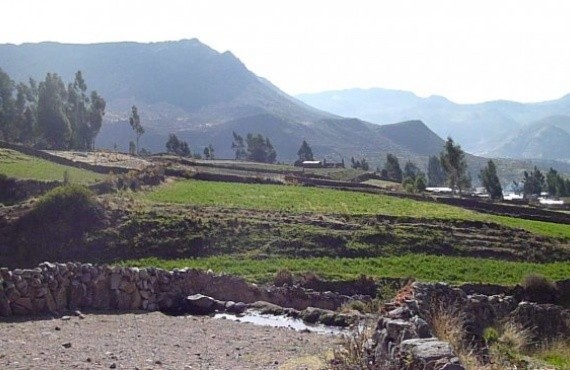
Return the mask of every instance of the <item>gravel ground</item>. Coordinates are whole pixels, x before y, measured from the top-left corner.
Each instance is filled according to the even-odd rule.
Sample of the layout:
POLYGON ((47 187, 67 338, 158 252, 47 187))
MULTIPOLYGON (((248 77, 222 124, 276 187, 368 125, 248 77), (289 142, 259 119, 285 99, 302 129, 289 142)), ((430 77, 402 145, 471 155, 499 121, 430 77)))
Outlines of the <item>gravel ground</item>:
POLYGON ((330 354, 341 339, 337 336, 295 331, 287 328, 276 328, 207 317, 174 317, 155 312, 147 313, 103 314, 99 313, 59 318, 31 318, 6 320, 0 321, 0 369, 7 369, 224 369, 323 369, 330 354))

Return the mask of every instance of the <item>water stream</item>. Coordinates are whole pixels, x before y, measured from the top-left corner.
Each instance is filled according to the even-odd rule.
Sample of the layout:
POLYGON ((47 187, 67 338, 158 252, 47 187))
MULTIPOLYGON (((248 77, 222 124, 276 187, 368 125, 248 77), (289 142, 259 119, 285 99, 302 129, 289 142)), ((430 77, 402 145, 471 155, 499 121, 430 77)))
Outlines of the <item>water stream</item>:
POLYGON ((216 314, 213 318, 222 319, 226 319, 234 321, 251 323, 258 325, 276 327, 283 327, 292 329, 298 331, 302 331, 306 330, 320 334, 339 335, 349 332, 349 328, 343 328, 330 326, 326 326, 321 324, 309 324, 302 321, 302 320, 280 315, 260 314, 259 312, 248 310, 244 314, 238 315, 223 313, 216 314))

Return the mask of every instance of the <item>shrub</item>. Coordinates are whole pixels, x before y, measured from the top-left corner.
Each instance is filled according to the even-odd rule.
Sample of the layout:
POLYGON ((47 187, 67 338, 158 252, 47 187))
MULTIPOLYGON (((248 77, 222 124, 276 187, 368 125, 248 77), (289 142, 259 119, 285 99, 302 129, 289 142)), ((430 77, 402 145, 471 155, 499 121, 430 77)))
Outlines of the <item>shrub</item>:
POLYGON ((291 286, 294 282, 293 274, 287 269, 281 269, 275 274, 274 279, 274 284, 277 286, 282 286, 286 284, 291 286))
POLYGON ((558 303, 560 296, 558 289, 555 283, 554 283, 543 275, 533 273, 525 276, 521 285, 525 289, 524 298, 529 301, 540 303, 558 303))
POLYGON ((499 338, 499 334, 497 330, 492 327, 488 327, 484 329, 483 334, 483 339, 484 339, 487 346, 490 346, 497 342, 499 338))
POLYGON ((104 219, 104 213, 92 192, 83 186, 79 185, 68 185, 53 189, 40 198, 32 210, 20 218, 16 224, 16 232, 14 233, 15 243, 19 251, 19 256, 25 264, 32 264, 47 260, 60 260, 73 253, 73 249, 78 246, 85 233, 101 225, 104 219))
POLYGON ((0 203, 6 202, 7 203, 18 199, 20 196, 17 185, 16 180, 7 176, 4 174, 0 173, 0 203))

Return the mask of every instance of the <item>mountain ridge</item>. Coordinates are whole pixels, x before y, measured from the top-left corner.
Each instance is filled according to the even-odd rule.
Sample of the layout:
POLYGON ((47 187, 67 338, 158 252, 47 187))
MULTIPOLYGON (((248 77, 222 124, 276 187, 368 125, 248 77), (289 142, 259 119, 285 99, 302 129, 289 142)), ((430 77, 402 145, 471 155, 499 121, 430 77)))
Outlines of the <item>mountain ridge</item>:
MULTIPOLYGON (((71 81, 75 72, 80 69, 90 90, 97 90, 107 101, 105 120, 96 141, 96 146, 127 151, 129 141, 135 138, 128 122, 131 106, 136 105, 146 132, 141 138, 141 147, 156 152, 164 152, 169 133, 175 133, 180 139, 188 142, 193 152, 200 153, 205 146, 212 144, 217 158, 232 158, 234 154, 231 148, 232 131, 245 136, 248 132, 259 133, 270 138, 277 152, 277 160, 291 163, 297 159, 297 151, 303 139, 308 141, 316 157, 334 161, 348 160, 352 157, 366 159, 372 167, 382 166, 388 152, 397 155, 402 163, 410 159, 421 168, 425 168, 428 155, 438 155, 445 142, 417 119, 417 115, 412 110, 408 118, 389 122, 414 121, 400 126, 396 124, 384 127, 355 118, 347 118, 315 108, 286 94, 267 80, 254 74, 231 52, 220 53, 195 39, 179 41, 148 43, 61 44, 56 43, 27 44, 23 46, 0 45, 0 67, 16 81, 26 81, 30 76, 40 81, 48 72, 59 74, 66 81, 71 81)), ((469 156, 470 168, 474 177, 487 160, 469 156)), ((446 106, 452 103, 440 97, 432 97, 429 101, 446 106)))
POLYGON ((489 153, 492 148, 496 148, 511 138, 513 133, 538 120, 551 115, 570 115, 570 93, 556 100, 534 103, 522 103, 506 100, 500 100, 469 104, 459 104, 441 96, 420 97, 411 92, 379 88, 363 89, 357 88, 296 95, 299 99, 320 109, 326 110, 339 115, 356 117, 371 122, 382 124, 418 119, 426 123, 428 127, 441 137, 452 137, 471 153, 478 155, 489 153))
POLYGON ((169 133, 175 133, 180 139, 188 141, 194 151, 200 153, 200 148, 211 143, 219 157, 231 157, 232 130, 244 135, 250 132, 260 133, 271 138, 277 150, 279 160, 295 161, 297 148, 304 139, 310 142, 316 155, 338 159, 363 156, 382 157, 389 149, 410 158, 418 157, 413 148, 401 146, 387 135, 377 131, 376 126, 360 120, 348 119, 314 108, 283 92, 269 81, 254 74, 231 52, 218 52, 196 39, 151 43, 135 43, 67 44, 51 42, 19 45, 0 45, 0 66, 16 81, 26 80, 30 76, 40 81, 47 72, 54 72, 69 81, 77 70, 81 70, 90 89, 98 90, 107 101, 107 112, 104 123, 95 143, 99 146, 126 150, 128 142, 133 138, 127 121, 131 106, 137 105, 146 132, 141 138, 142 147, 155 151, 163 151, 169 133))

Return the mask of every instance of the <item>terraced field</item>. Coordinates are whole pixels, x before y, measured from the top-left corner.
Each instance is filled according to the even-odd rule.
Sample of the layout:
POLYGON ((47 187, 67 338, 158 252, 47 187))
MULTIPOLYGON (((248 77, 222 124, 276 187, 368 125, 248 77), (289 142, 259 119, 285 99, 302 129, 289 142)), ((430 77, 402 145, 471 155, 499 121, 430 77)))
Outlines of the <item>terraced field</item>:
MULTIPOLYGON (((316 272, 330 278, 349 278, 364 274, 375 276, 400 277, 413 276, 421 280, 468 281, 513 283, 529 272, 539 272, 556 279, 567 276, 570 268, 570 225, 482 213, 436 202, 420 201, 398 196, 296 185, 264 185, 176 179, 170 179, 162 185, 143 192, 118 192, 99 197, 107 217, 101 227, 88 231, 81 243, 61 252, 60 259, 110 263, 120 262, 131 265, 193 266, 240 274, 257 281, 267 280, 281 267, 296 272, 316 272)), ((243 170, 219 168, 210 163, 204 164, 223 174, 229 170, 234 176, 264 176, 252 165, 243 170)), ((4 217, 6 228, 2 230, 0 221, 0 245, 10 246, 10 217, 4 217)), ((24 263, 33 265, 44 260, 38 252, 38 260, 13 261, 15 266, 24 263)), ((187 164, 185 171, 196 174, 196 169, 187 164)), ((271 175, 284 176, 276 166, 271 175)))
POLYGON ((70 181, 82 184, 90 184, 102 180, 105 176, 91 171, 58 164, 37 157, 29 156, 13 150, 0 148, 0 173, 10 177, 21 179, 28 179, 46 181, 63 180, 66 171, 70 181))

